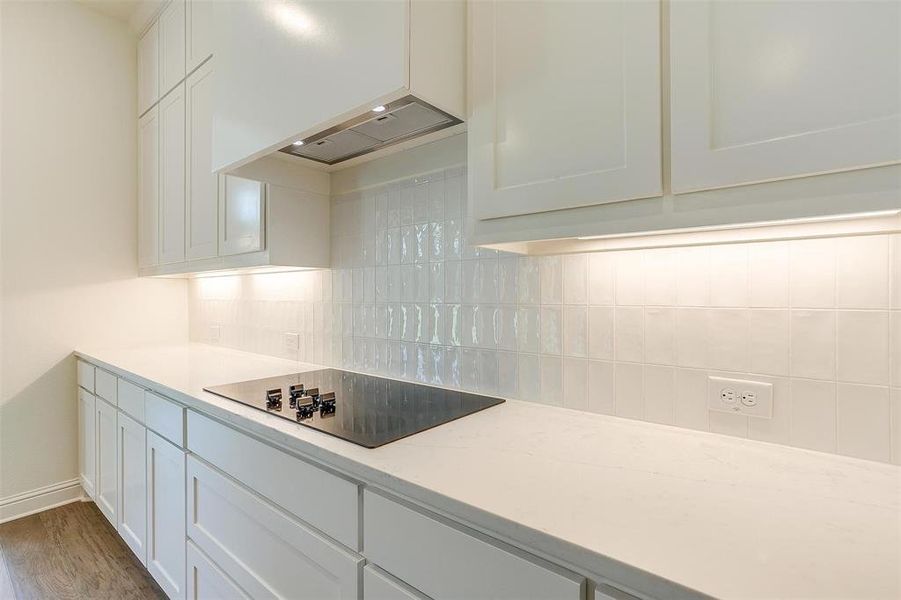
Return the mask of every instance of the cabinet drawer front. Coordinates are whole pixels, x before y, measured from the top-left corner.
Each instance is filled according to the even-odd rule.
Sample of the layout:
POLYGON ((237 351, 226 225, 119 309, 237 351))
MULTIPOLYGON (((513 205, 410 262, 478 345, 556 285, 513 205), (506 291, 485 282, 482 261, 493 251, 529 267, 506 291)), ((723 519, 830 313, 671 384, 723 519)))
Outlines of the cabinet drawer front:
POLYGON ((359 494, 357 485, 283 452, 193 411, 188 411, 188 449, 195 453, 262 495, 350 548, 359 549, 358 512, 359 494))
POLYGON ((248 596, 217 566, 189 540, 186 544, 187 585, 186 592, 186 600, 205 600, 209 599, 226 600, 250 600, 248 596))
POLYGON ((106 400, 113 405, 117 405, 117 380, 116 376, 108 372, 98 368, 95 373, 95 385, 96 395, 106 400))
POLYGON ((358 578, 363 559, 341 549, 291 518, 275 507, 189 454, 187 465, 188 499, 188 537, 254 598, 304 598, 356 600, 358 596, 358 578))
POLYGON ((138 421, 144 423, 144 390, 138 386, 127 381, 120 379, 118 381, 118 405, 120 409, 138 421))
POLYGON ((180 447, 184 447, 184 416, 185 408, 152 392, 145 392, 144 399, 144 417, 146 426, 180 447))
POLYGON ((370 564, 364 568, 363 596, 364 600, 428 600, 428 598, 399 582, 377 568, 370 564))
POLYGON ((79 386, 92 393, 95 391, 95 367, 89 363, 86 362, 79 359, 77 362, 77 381, 79 386))
POLYGON ((583 597, 584 579, 577 575, 549 565, 544 566, 501 548, 484 540, 367 490, 364 494, 364 539, 367 559, 431 597, 443 598, 540 600, 557 599, 577 600, 583 597))

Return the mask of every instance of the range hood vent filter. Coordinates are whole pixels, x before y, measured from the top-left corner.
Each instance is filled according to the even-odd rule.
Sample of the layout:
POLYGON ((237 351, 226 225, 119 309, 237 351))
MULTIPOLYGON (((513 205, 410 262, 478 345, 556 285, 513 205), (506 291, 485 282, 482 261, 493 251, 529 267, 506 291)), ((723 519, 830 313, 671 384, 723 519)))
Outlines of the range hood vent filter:
POLYGON ((386 105, 386 110, 378 113, 370 111, 306 139, 303 145, 292 145, 282 148, 281 152, 326 164, 333 165, 380 149, 461 123, 459 119, 412 96, 406 97, 386 105))

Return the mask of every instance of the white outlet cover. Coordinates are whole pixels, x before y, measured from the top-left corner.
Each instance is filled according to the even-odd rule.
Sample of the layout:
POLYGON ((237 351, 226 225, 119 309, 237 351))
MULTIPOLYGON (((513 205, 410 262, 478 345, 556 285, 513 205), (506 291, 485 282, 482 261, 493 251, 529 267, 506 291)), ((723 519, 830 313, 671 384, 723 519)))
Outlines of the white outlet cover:
POLYGON ((773 384, 756 381, 725 378, 713 376, 708 376, 708 409, 710 410, 759 418, 771 419, 773 408, 773 384))

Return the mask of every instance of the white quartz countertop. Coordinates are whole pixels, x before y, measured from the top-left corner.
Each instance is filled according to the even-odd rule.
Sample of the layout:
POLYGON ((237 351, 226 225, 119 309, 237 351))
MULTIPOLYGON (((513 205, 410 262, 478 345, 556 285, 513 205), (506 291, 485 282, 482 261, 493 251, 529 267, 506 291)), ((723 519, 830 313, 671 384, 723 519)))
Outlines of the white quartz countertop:
POLYGON ((135 382, 283 446, 305 454, 355 478, 419 502, 493 536, 578 571, 607 577, 645 593, 669 598, 697 592, 721 598, 901 598, 901 467, 523 402, 512 401, 375 449, 367 449, 203 392, 202 387, 320 368, 312 365, 204 345, 189 345, 124 349, 80 349, 76 353, 135 382))

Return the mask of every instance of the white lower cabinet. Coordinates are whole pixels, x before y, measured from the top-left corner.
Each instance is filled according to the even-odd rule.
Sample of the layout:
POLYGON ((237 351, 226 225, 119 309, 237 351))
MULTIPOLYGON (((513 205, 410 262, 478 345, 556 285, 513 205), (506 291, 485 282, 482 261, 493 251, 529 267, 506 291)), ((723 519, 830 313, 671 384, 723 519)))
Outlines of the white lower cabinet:
POLYGON ((117 529, 121 537, 142 563, 146 563, 147 489, 146 434, 145 427, 133 419, 120 412, 118 416, 118 513, 117 529))
POLYGON ((98 507, 113 526, 117 527, 118 487, 118 410, 100 398, 95 397, 96 431, 96 444, 97 466, 95 490, 95 501, 98 507))
POLYGON ((95 495, 96 445, 96 437, 95 433, 96 423, 96 416, 95 397, 84 389, 78 388, 79 454, 79 471, 81 483, 86 495, 93 499, 95 495))
POLYGON ((584 597, 585 578, 559 567, 506 550, 485 539, 370 491, 364 491, 364 546, 367 559, 432 598, 439 599, 465 598, 469 600, 507 598, 513 600, 578 600, 584 597))
POLYGON ((364 569, 363 596, 364 600, 428 600, 428 598, 417 591, 389 575, 370 563, 364 569))
POLYGON ((185 454, 183 450, 148 430, 146 455, 147 483, 147 569, 170 598, 185 598, 185 454))
POLYGON ((357 600, 359 592, 360 570, 364 561, 362 557, 342 548, 191 455, 187 458, 188 520, 187 536, 252 598, 293 598, 357 600))
POLYGON ((248 600, 249 596, 242 590, 217 566, 207 557, 192 542, 186 542, 187 588, 187 600, 248 600))
POLYGON ((171 600, 274 598, 322 600, 585 600, 630 600, 634 597, 604 583, 590 590, 586 578, 424 509, 372 490, 305 457, 299 457, 120 378, 104 383, 107 396, 118 395, 119 408, 87 390, 94 387, 94 366, 79 361, 79 472, 85 490, 171 600))

